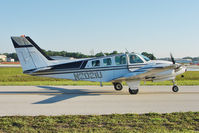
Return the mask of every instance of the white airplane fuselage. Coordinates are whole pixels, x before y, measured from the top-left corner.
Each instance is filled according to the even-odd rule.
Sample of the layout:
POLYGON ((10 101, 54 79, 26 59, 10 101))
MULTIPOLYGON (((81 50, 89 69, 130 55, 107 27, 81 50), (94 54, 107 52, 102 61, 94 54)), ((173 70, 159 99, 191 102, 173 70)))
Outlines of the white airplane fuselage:
MULTIPOLYGON (((120 77, 126 75, 130 72, 134 72, 136 73, 138 69, 147 68, 144 70, 150 69, 154 67, 157 67, 157 64, 160 64, 166 66, 172 65, 172 62, 167 61, 155 60, 151 60, 147 61, 138 54, 133 53, 129 54, 124 54, 109 56, 102 57, 91 59, 85 59, 74 61, 76 60, 71 60, 66 63, 75 63, 83 61, 80 67, 74 68, 60 68, 48 70, 42 70, 34 73, 30 73, 28 74, 39 76, 56 78, 67 79, 78 81, 80 80, 83 81, 106 82, 110 82, 111 81, 113 82, 123 80, 129 80, 128 78, 124 79, 120 77), (143 63, 131 63, 127 60, 125 64, 119 64, 119 65, 115 63, 115 57, 118 56, 124 56, 128 59, 128 55, 134 55, 139 56, 142 61, 143 59, 143 63), (104 64, 103 65, 103 60, 108 58, 112 60, 112 64, 108 66, 104 64), (99 60, 100 64, 99 66, 92 66, 92 62, 98 60, 99 60), (87 62, 84 68, 80 68, 83 64, 83 62, 87 62)), ((131 80, 138 80, 153 81, 174 80, 176 76, 185 72, 186 71, 186 67, 182 66, 180 68, 177 72, 173 69, 165 70, 160 70, 146 77, 143 75, 139 76, 138 74, 137 78, 131 80)))
MULTIPOLYGON (((103 82, 112 82, 116 90, 120 90, 123 88, 121 82, 125 80, 129 87, 129 92, 132 94, 137 94, 139 85, 141 80, 146 81, 157 81, 170 80, 174 81, 176 75, 182 74, 186 71, 186 67, 180 64, 176 64, 174 59, 171 55, 172 62, 168 61, 155 60, 151 60, 144 56, 139 54, 133 53, 120 54, 101 57, 95 58, 79 59, 67 60, 55 60, 47 56, 35 42, 29 37, 21 36, 23 37, 11 37, 13 43, 17 53, 19 59, 22 66, 23 72, 26 74, 37 76, 57 78, 65 79, 69 79, 77 81, 81 80, 84 81, 93 81, 102 83, 103 82)), ((178 87, 174 84, 173 89, 174 93, 178 91, 178 87)))

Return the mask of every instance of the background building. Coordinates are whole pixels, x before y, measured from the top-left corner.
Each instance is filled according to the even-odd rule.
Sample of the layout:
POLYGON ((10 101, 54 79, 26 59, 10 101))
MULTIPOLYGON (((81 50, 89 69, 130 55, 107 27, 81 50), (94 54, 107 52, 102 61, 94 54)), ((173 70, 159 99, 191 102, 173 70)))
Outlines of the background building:
POLYGON ((0 61, 6 62, 7 60, 7 56, 5 55, 0 55, 0 61))
POLYGON ((16 61, 12 58, 7 58, 7 62, 14 62, 16 61))

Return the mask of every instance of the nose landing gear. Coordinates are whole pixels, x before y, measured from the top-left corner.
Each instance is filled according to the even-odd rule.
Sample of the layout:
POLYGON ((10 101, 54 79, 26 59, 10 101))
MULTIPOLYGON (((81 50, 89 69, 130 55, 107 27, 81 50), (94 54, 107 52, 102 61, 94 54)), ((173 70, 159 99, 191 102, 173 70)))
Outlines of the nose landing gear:
POLYGON ((174 80, 172 80, 173 84, 172 91, 174 92, 178 92, 179 90, 178 86, 176 85, 174 80))
POLYGON ((174 85, 172 88, 173 93, 174 92, 178 92, 179 90, 178 86, 174 85))

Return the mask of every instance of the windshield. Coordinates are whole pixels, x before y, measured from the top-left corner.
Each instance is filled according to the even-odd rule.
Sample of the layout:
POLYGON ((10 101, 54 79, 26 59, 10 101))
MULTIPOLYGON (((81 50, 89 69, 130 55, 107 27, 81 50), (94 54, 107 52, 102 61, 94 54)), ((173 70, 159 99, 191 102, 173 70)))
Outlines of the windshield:
POLYGON ((129 55, 129 60, 131 64, 136 63, 145 63, 143 61, 139 56, 135 55, 129 55))
POLYGON ((146 60, 144 61, 149 61, 151 60, 147 57, 143 55, 139 55, 141 56, 146 60))

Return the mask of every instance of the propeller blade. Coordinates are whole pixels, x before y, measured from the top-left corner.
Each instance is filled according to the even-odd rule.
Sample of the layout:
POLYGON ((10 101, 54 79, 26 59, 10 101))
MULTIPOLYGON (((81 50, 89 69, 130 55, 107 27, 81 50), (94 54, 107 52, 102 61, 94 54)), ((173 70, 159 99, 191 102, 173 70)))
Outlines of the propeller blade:
POLYGON ((175 64, 175 60, 172 54, 170 53, 171 60, 173 63, 174 64, 175 64))

